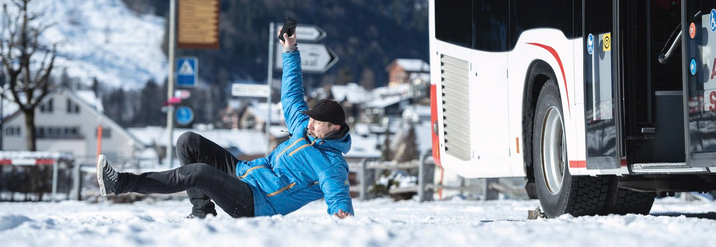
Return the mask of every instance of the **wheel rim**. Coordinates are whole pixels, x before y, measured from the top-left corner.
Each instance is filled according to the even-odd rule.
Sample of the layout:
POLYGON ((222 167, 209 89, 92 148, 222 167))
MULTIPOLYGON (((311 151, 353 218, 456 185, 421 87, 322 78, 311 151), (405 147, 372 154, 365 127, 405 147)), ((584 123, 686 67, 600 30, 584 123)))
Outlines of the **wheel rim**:
POLYGON ((563 129, 561 113, 556 106, 551 106, 547 111, 542 134, 542 169, 544 172, 545 182, 550 193, 556 196, 561 190, 565 172, 566 152, 565 139, 563 129))

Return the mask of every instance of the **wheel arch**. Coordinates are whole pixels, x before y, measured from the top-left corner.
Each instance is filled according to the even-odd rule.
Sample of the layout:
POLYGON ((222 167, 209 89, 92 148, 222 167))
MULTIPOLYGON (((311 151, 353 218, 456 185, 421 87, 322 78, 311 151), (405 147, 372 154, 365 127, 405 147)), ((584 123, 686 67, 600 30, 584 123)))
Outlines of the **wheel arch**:
POLYGON ((534 185, 535 180, 534 175, 532 145, 532 141, 534 114, 539 96, 541 90, 545 83, 551 79, 556 79, 556 75, 550 65, 546 62, 542 60, 534 60, 529 65, 526 74, 524 85, 522 107, 522 130, 523 158, 523 164, 527 180, 526 189, 528 194, 531 199, 538 199, 534 185))

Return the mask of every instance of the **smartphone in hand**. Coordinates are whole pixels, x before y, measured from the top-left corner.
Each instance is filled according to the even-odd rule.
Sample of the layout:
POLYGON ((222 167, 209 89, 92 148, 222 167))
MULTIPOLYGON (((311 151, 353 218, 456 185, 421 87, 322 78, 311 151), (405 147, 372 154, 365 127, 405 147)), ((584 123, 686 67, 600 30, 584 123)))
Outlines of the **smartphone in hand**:
POLYGON ((289 35, 287 36, 292 36, 295 32, 296 27, 297 25, 297 21, 291 18, 287 17, 281 30, 278 38, 283 41, 285 42, 283 35, 285 33, 289 35))

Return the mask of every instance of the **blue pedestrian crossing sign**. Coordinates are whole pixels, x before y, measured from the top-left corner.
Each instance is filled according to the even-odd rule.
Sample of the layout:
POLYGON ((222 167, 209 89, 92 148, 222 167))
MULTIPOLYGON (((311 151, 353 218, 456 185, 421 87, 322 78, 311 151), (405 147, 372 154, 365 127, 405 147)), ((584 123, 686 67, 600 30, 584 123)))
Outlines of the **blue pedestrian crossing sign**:
POLYGON ((198 69, 198 58, 194 57, 181 57, 176 60, 176 72, 177 86, 184 87, 194 87, 197 85, 198 69))
POLYGON ((177 109, 176 114, 176 119, 178 124, 181 125, 186 125, 190 124, 193 120, 194 116, 192 109, 186 106, 181 106, 177 109))

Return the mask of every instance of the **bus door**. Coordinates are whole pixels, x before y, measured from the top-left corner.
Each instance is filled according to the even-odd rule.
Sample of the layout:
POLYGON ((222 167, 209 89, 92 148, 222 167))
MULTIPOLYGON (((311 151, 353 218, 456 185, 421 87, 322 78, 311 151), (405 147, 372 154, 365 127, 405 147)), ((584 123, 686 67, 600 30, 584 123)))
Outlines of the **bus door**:
POLYGON ((615 15, 614 1, 586 0, 583 2, 584 72, 584 94, 586 146, 586 161, 587 169, 613 169, 621 167, 621 156, 619 151, 621 146, 619 112, 620 107, 618 82, 618 65, 616 40, 618 33, 613 31, 617 25, 615 15))
POLYGON ((693 167, 716 167, 716 24, 716 0, 683 0, 681 8, 681 20, 682 44, 683 63, 682 67, 684 96, 684 111, 686 160, 687 164, 693 167))

